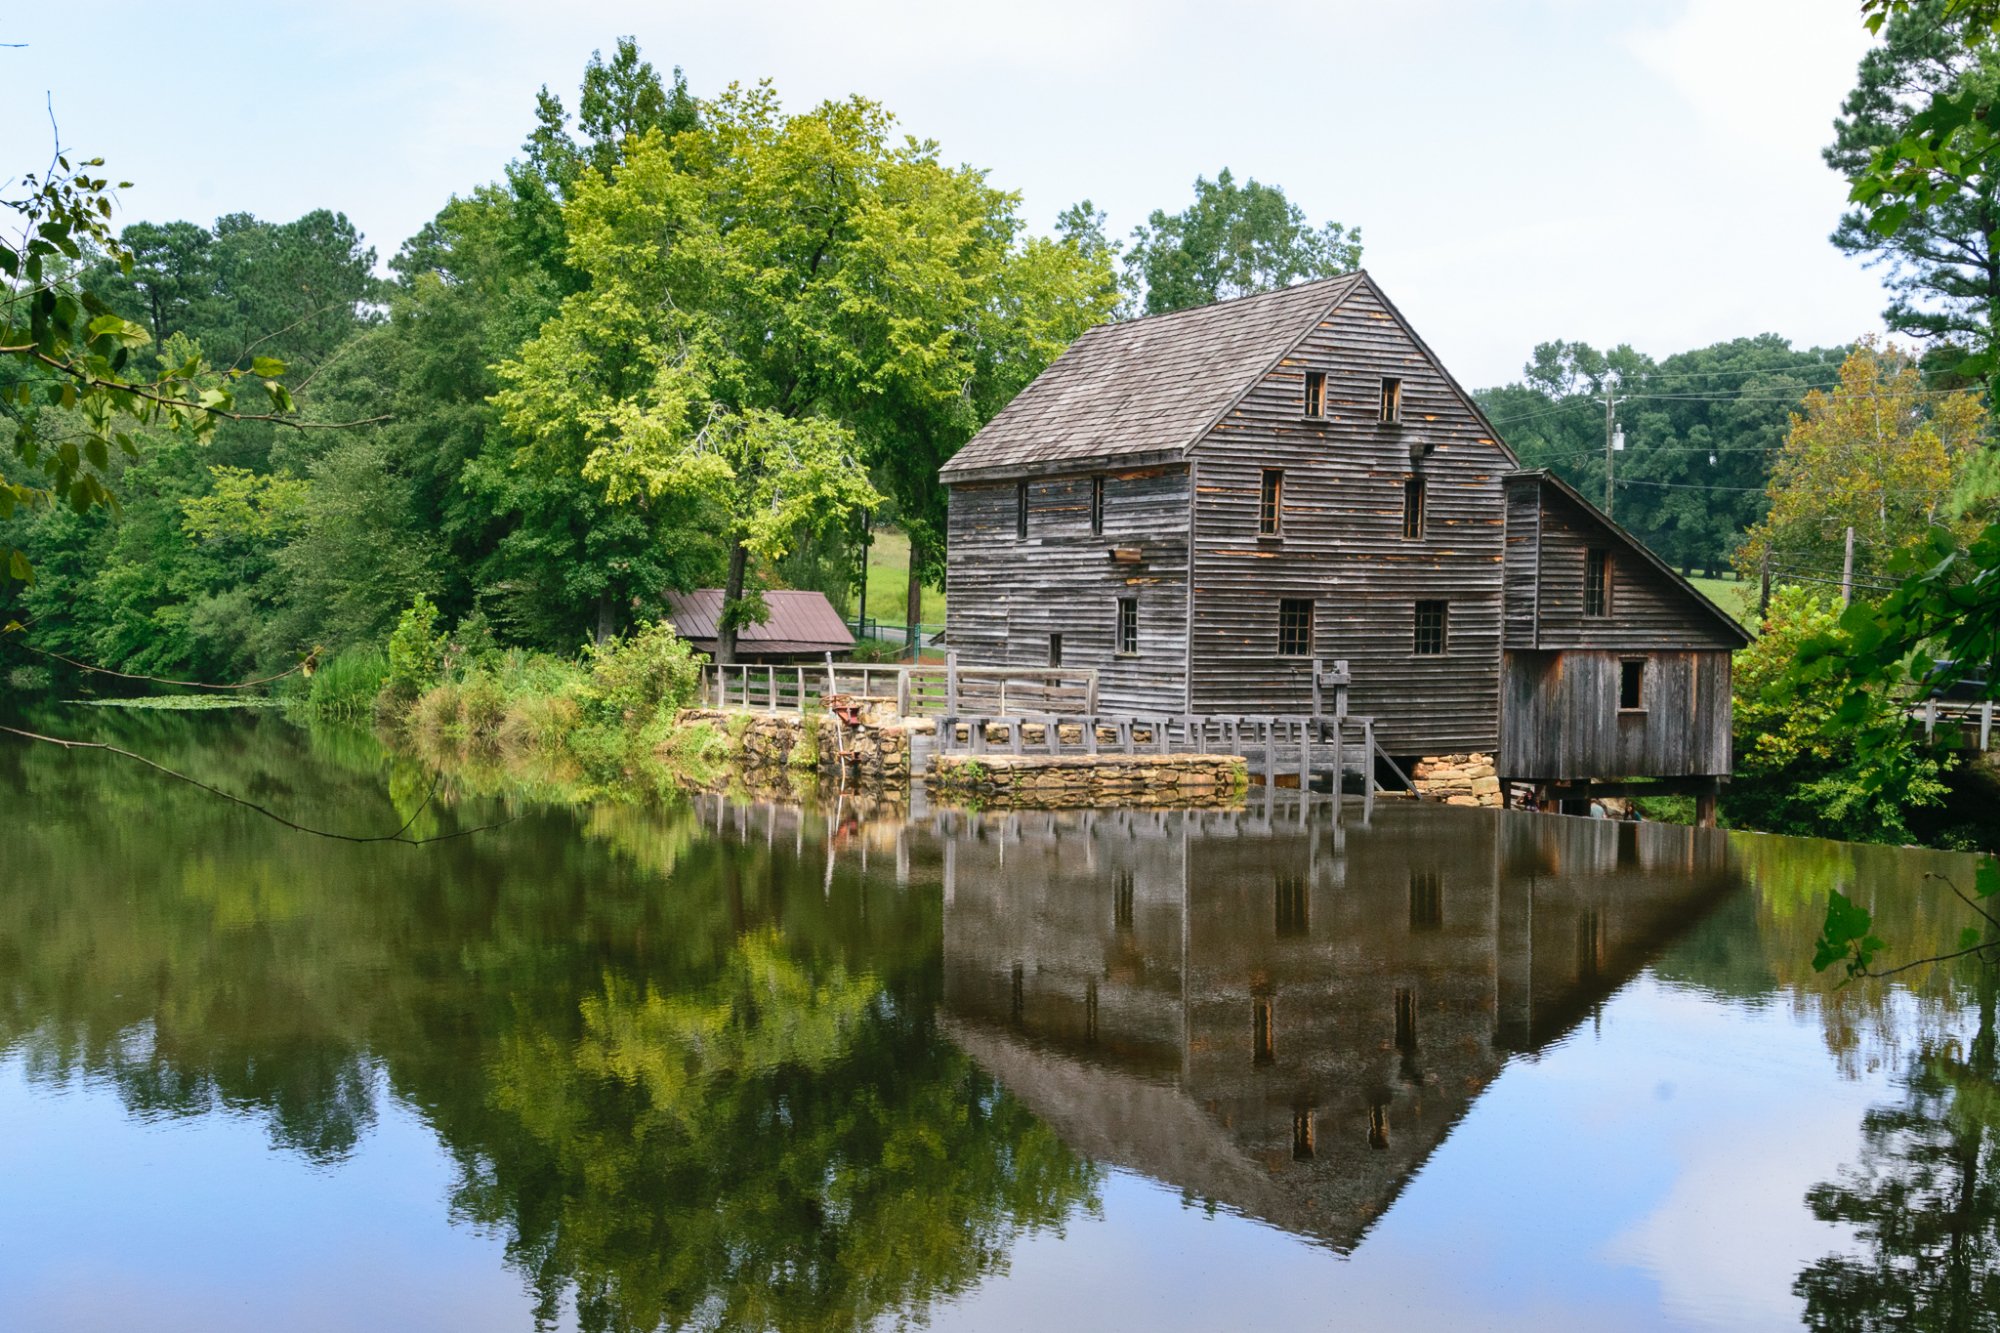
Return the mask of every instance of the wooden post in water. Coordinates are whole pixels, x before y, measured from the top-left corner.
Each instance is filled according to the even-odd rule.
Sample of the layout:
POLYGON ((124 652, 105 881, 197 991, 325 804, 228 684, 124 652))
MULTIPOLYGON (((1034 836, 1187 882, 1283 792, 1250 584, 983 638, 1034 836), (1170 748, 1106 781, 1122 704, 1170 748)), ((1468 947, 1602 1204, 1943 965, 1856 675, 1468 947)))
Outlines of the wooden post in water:
POLYGON ((1332 754, 1332 763, 1333 773, 1331 789, 1337 807, 1344 785, 1344 761, 1342 741, 1342 719, 1336 717, 1331 724, 1332 754))
POLYGON ((1712 829, 1718 827, 1718 793, 1713 786, 1707 791, 1696 794, 1696 822, 1698 827, 1712 829))

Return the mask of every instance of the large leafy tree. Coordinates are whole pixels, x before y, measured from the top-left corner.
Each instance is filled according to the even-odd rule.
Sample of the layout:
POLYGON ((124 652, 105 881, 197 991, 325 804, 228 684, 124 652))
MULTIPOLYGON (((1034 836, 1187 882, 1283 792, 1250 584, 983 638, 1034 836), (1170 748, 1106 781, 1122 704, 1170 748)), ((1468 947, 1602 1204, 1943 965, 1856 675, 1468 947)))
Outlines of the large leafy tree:
POLYGON ((1360 230, 1330 221, 1314 227, 1280 187, 1247 179, 1240 184, 1226 167, 1212 180, 1196 177, 1193 202, 1176 214, 1156 209, 1135 232, 1125 258, 1127 287, 1146 315, 1178 310, 1344 272, 1359 267, 1362 250, 1360 230))
POLYGON ((872 459, 914 512, 935 489, 934 468, 1008 386, 1022 382, 1101 309, 1102 266, 1066 243, 1019 243, 1014 197, 987 185, 981 172, 942 163, 935 144, 895 136, 888 112, 859 97, 788 115, 769 87, 733 88, 702 110, 700 126, 671 137, 655 131, 635 141, 609 180, 584 178, 564 214, 571 263, 588 281, 517 358, 502 367, 499 403, 509 427, 527 442, 518 463, 529 474, 585 477, 623 514, 680 497, 708 503, 729 548, 722 660, 732 658, 735 627, 762 614, 751 579, 813 527, 833 524, 880 501, 864 466, 872 459))
POLYGON ((1969 18, 1964 0, 1918 0, 1891 13, 1859 65, 1856 85, 1844 101, 1824 160, 1857 187, 1858 204, 1843 215, 1831 239, 1839 249, 1881 266, 1893 300, 1884 315, 1891 331, 1950 342, 1983 358, 1991 354, 2000 306, 2000 252, 1993 236, 2000 227, 2000 201, 1995 178, 1983 157, 1952 154, 1934 156, 1925 189, 1881 208, 1865 193, 1883 162, 1904 161, 1901 146, 1908 136, 1924 136, 1923 118, 1948 105, 1983 122, 2000 90, 2000 44, 1990 29, 1969 18))
POLYGON ((1771 469, 1768 516, 1748 533, 1736 561, 1747 574, 1769 561, 1780 572, 1824 578, 1843 568, 1846 530, 1855 532, 1854 570, 1865 579, 1925 542, 1930 528, 1958 520, 1953 504, 1960 474, 1981 444, 1987 413, 1976 395, 1966 390, 1935 396, 1925 390, 1915 365, 1897 349, 1863 341, 1841 366, 1841 382, 1829 391, 1810 390, 1771 469))

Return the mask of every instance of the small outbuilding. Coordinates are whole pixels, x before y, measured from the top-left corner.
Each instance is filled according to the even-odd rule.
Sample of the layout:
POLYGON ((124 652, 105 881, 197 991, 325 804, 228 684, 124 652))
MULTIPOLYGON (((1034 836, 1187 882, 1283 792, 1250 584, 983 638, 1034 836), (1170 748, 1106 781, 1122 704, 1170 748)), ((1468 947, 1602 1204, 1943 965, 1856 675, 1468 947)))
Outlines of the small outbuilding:
MULTIPOLYGON (((822 592, 804 590, 773 590, 762 593, 769 613, 763 623, 741 626, 737 632, 736 656, 740 662, 780 664, 823 659, 828 652, 842 658, 851 652, 856 641, 844 620, 822 592)), ((667 593, 669 617, 679 633, 699 651, 713 657, 718 647, 724 590, 711 588, 667 593)))

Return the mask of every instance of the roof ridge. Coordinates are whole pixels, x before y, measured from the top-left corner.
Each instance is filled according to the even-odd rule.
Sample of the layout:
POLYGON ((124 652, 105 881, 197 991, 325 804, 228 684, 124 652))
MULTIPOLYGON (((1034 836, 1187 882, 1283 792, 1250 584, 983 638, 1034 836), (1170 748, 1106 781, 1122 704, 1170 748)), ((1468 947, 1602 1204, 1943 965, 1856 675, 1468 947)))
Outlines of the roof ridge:
POLYGON ((1160 321, 1210 310, 1220 306, 1256 302, 1302 291, 1311 287, 1343 281, 1366 275, 1366 268, 1358 268, 1285 285, 1216 299, 1202 304, 1107 321, 1090 329, 1086 333, 1107 329, 1120 329, 1151 321, 1160 321))

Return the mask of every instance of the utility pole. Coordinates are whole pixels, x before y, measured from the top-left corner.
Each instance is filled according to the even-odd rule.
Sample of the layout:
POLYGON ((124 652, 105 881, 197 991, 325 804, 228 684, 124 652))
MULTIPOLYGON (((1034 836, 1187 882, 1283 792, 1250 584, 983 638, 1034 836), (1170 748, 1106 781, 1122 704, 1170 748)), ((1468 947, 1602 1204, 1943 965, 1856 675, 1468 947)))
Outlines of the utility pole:
POLYGON ((1852 600, 1855 529, 1850 524, 1845 531, 1845 548, 1842 577, 1842 607, 1850 605, 1852 600))
POLYGON ((1760 594, 1758 612, 1760 625, 1768 616, 1771 587, 1770 551, 1767 544, 1761 555, 1760 582, 1760 594))
POLYGON ((1613 454, 1623 448, 1622 431, 1618 430, 1615 423, 1615 382, 1607 375, 1605 382, 1605 405, 1606 409, 1605 428, 1606 472, 1603 510, 1606 516, 1611 518, 1614 508, 1614 469, 1613 454))

